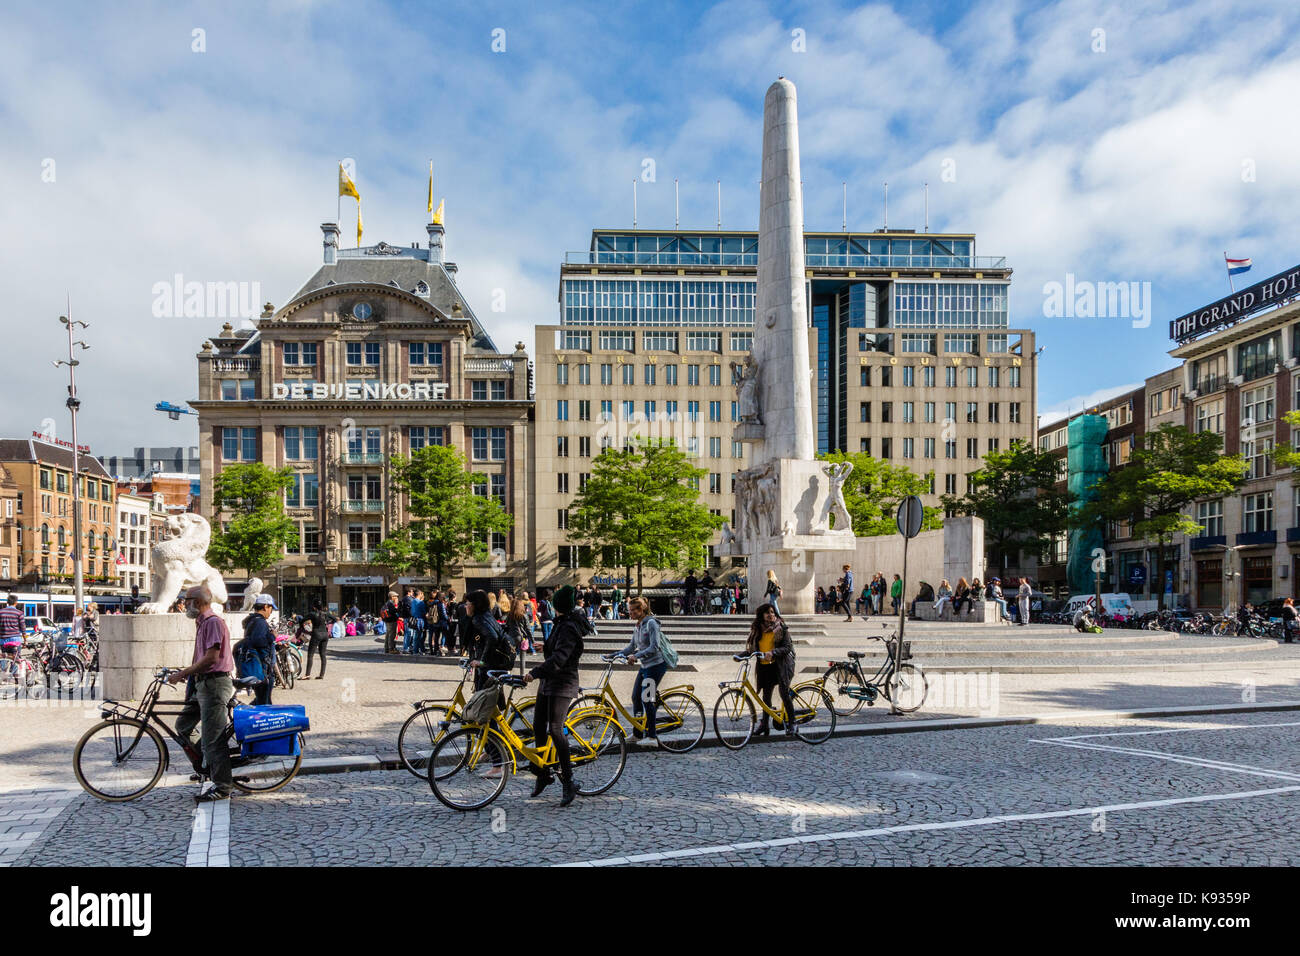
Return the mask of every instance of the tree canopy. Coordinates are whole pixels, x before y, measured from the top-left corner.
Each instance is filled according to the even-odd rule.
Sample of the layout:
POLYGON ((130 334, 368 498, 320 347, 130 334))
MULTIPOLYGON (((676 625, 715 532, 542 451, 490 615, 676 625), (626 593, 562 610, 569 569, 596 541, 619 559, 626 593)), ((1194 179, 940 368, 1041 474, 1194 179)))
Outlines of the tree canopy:
POLYGON ((397 489, 408 496, 408 523, 393 527, 378 548, 377 560, 399 574, 433 574, 440 584, 445 572, 467 560, 486 561, 489 556, 489 532, 509 533, 515 521, 496 498, 482 494, 488 481, 488 475, 467 471, 465 457, 451 446, 432 445, 413 451, 409 457, 398 455, 391 459, 391 479, 397 489))
POLYGON ((628 572, 635 566, 637 573, 637 588, 640 592, 644 567, 661 569, 685 566, 700 561, 702 550, 725 519, 712 513, 699 500, 698 482, 708 470, 695 467, 672 440, 639 441, 623 451, 610 447, 593 460, 592 473, 568 510, 569 539, 605 549, 613 549, 628 572))
POLYGON ((226 464, 213 480, 213 498, 214 516, 228 510, 234 514, 224 527, 213 527, 207 558, 218 569, 229 572, 242 568, 248 575, 271 566, 280 560, 284 549, 298 541, 298 525, 284 513, 283 493, 294 485, 294 473, 290 468, 273 469, 260 462, 226 464))

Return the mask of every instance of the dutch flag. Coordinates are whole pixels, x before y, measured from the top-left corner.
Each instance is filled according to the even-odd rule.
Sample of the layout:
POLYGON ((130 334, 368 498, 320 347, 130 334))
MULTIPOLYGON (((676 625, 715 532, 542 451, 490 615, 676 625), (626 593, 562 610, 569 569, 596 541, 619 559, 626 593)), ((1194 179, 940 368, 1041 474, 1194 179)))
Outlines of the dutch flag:
POLYGON ((1252 260, 1249 258, 1235 259, 1225 257, 1229 276, 1239 275, 1250 270, 1252 266, 1252 260))

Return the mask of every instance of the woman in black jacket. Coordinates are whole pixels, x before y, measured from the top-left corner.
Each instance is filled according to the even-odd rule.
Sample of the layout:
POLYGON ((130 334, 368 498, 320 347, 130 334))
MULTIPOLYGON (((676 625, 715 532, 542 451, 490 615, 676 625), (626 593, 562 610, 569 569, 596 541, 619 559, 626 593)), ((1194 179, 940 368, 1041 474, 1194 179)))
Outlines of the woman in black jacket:
POLYGON ((507 642, 503 631, 493 615, 488 592, 477 590, 467 594, 466 605, 471 613, 470 624, 471 659, 475 670, 474 685, 476 692, 488 684, 487 671, 509 669, 513 664, 514 655, 507 642))
MULTIPOLYGON (((579 693, 579 663, 584 647, 583 638, 595 630, 580 609, 576 611, 578 596, 574 587, 565 585, 555 593, 553 602, 559 617, 544 645, 544 661, 525 675, 527 683, 540 678, 541 684, 534 711, 534 726, 536 745, 541 747, 548 736, 556 749, 563 795, 559 805, 569 806, 577 792, 573 782, 569 747, 563 732, 565 717, 572 701, 579 693)), ((548 769, 539 772, 532 796, 537 796, 555 779, 548 769)))

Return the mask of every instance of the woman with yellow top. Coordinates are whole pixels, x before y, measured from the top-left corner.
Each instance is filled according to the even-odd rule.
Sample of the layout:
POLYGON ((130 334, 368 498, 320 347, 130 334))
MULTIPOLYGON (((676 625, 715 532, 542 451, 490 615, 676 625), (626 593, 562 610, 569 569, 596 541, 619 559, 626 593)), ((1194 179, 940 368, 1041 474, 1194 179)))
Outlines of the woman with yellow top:
MULTIPOLYGON (((771 603, 759 607, 750 629, 746 647, 746 653, 760 653, 756 669, 756 684, 765 704, 771 705, 773 688, 778 688, 787 716, 795 712, 790 687, 795 671, 795 653, 786 625, 771 603)), ((770 733, 768 716, 765 711, 755 734, 766 735, 770 733)), ((793 735, 793 725, 787 721, 784 725, 784 733, 793 735)))

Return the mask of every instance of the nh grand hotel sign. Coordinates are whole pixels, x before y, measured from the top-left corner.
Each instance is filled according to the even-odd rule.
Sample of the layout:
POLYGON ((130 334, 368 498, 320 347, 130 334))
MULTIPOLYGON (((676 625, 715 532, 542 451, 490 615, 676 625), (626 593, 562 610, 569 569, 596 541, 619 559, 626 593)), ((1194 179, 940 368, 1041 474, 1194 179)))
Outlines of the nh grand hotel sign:
POLYGON ((1300 265, 1290 269, 1185 315, 1170 322, 1170 338, 1177 343, 1182 344, 1204 333, 1227 327, 1244 318, 1272 306, 1278 305, 1300 294, 1300 265))
POLYGON ((325 383, 278 382, 272 384, 272 398, 276 400, 344 401, 441 400, 448 398, 448 383, 381 383, 377 382, 325 383))

